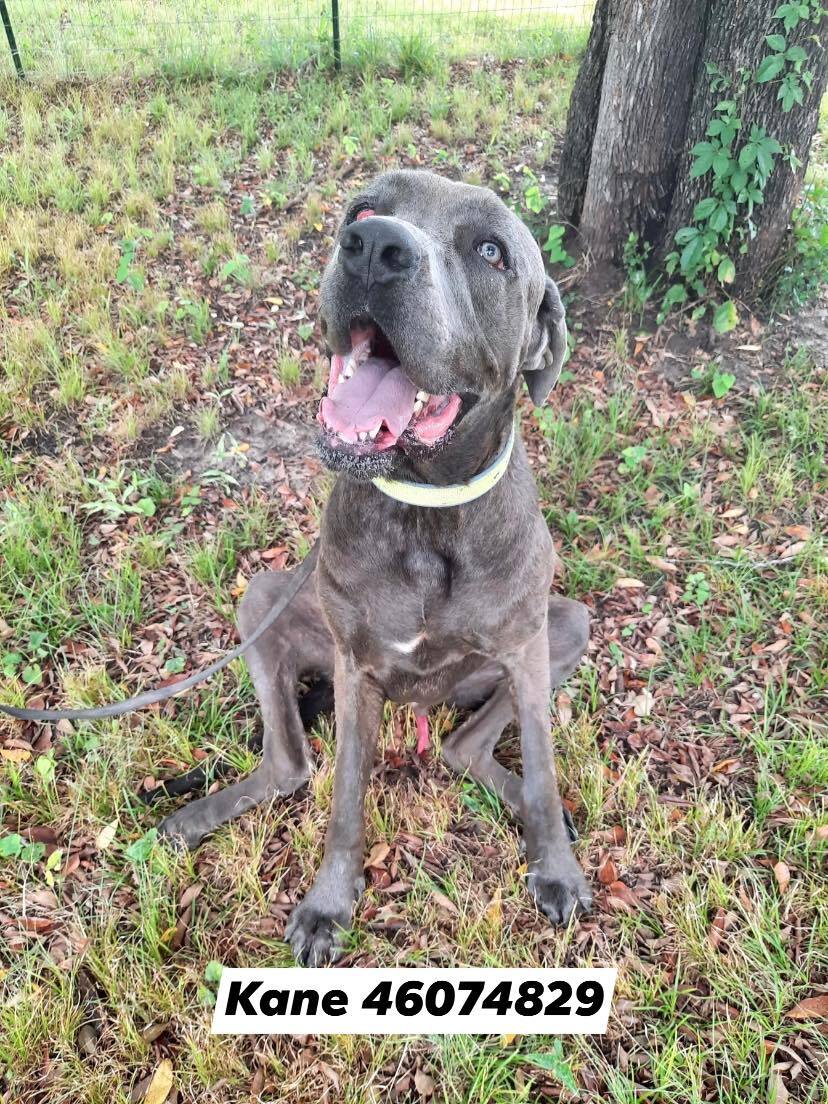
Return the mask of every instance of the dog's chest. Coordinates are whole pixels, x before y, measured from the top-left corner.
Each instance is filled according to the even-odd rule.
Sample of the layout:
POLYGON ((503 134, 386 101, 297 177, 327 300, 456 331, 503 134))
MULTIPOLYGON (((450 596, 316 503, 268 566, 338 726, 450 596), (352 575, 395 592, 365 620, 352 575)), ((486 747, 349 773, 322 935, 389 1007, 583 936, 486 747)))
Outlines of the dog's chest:
POLYGON ((466 659, 475 646, 474 606, 467 591, 469 582, 455 562, 433 550, 414 547, 390 556, 380 564, 374 559, 364 572, 349 571, 347 580, 338 579, 331 572, 320 577, 319 597, 336 639, 353 655, 360 667, 371 672, 386 688, 388 695, 399 700, 412 694, 416 698, 415 686, 442 680, 442 675, 466 659))

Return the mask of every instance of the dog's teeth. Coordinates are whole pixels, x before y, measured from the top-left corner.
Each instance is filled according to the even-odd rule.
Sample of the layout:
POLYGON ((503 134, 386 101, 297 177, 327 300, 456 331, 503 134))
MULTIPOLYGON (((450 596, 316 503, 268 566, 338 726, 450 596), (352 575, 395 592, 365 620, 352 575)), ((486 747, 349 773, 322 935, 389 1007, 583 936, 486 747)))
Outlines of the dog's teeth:
POLYGON ((369 432, 369 436, 371 440, 374 440, 377 436, 380 430, 381 426, 379 425, 369 432))
POLYGON ((423 390, 417 391, 416 398, 417 400, 424 404, 428 402, 430 398, 430 394, 423 390))
POLYGON ((360 441, 364 441, 368 439, 368 435, 369 436, 367 431, 361 431, 358 435, 360 441))
POLYGON ((342 371, 342 378, 347 379, 351 378, 353 374, 353 364, 349 363, 342 371))
POLYGON ((414 414, 418 414, 423 408, 423 401, 417 400, 414 405, 414 414))

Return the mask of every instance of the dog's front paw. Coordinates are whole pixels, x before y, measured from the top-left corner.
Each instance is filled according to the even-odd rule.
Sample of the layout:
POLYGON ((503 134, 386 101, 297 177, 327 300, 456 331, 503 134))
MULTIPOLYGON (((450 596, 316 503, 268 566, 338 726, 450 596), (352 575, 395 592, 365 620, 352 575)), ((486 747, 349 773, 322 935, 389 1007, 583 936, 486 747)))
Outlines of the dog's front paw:
POLYGON ((351 908, 334 907, 330 902, 324 905, 314 902, 313 890, 294 908, 285 930, 285 940, 290 946, 297 962, 303 966, 318 967, 334 961, 342 954, 344 941, 351 923, 351 908))
POLYGON ((571 868, 567 862, 566 869, 549 875, 534 873, 528 875, 527 882, 529 890, 539 910, 556 925, 566 925, 573 914, 580 915, 589 912, 592 906, 592 896, 584 875, 574 863, 571 868))
POLYGON ((163 819, 158 826, 159 835, 164 836, 172 846, 181 850, 195 850, 200 844, 209 830, 202 827, 195 816, 190 815, 190 810, 185 807, 177 812, 163 819))

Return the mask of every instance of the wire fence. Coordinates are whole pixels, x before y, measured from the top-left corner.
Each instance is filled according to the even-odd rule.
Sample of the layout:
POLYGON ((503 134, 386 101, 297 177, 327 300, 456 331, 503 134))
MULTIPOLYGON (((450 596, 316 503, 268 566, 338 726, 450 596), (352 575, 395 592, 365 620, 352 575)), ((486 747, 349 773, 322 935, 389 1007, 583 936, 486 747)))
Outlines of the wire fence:
POLYGON ((292 67, 310 59, 351 66, 402 60, 412 65, 436 54, 449 60, 473 54, 491 54, 499 58, 573 52, 584 45, 595 0, 297 0, 201 0, 196 4, 183 0, 0 0, 6 43, 0 43, 0 74, 16 72, 35 79, 197 73, 227 74, 292 67))

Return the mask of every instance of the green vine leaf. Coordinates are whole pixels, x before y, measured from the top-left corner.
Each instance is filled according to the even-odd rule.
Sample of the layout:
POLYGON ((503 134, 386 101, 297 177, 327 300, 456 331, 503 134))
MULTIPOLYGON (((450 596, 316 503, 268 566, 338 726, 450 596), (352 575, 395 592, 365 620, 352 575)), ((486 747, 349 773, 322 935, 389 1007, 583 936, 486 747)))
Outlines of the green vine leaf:
POLYGON ((738 323, 738 313, 734 303, 729 299, 716 308, 713 318, 713 326, 717 333, 726 333, 734 329, 738 323))
POLYGON ((705 174, 712 166, 717 150, 710 142, 700 142, 695 145, 691 151, 696 158, 691 167, 690 173, 691 179, 705 174))
POLYGON ((729 214, 724 204, 718 204, 711 216, 709 222, 710 228, 718 233, 720 233, 726 229, 729 219, 729 214))
POLYGON ((791 73, 784 78, 780 86, 777 98, 782 102, 783 111, 786 113, 790 112, 795 104, 803 104, 804 100, 804 96, 802 84, 796 75, 791 73))
POLYGON ((704 219, 709 217, 717 207, 717 200, 713 197, 707 197, 695 205, 694 212, 694 217, 698 219, 704 219))
POLYGON ((788 32, 793 29, 803 20, 808 18, 809 14, 809 9, 807 4, 803 3, 785 3, 778 8, 774 13, 773 19, 782 19, 785 31, 788 32))
POLYGON ((759 67, 756 74, 756 83, 766 83, 776 78, 782 72, 785 62, 783 55, 775 54, 764 58, 759 67))
POLYGON ((735 278, 736 272, 734 263, 730 258, 726 257, 720 261, 717 271, 717 277, 720 283, 725 284, 733 282, 735 278))

